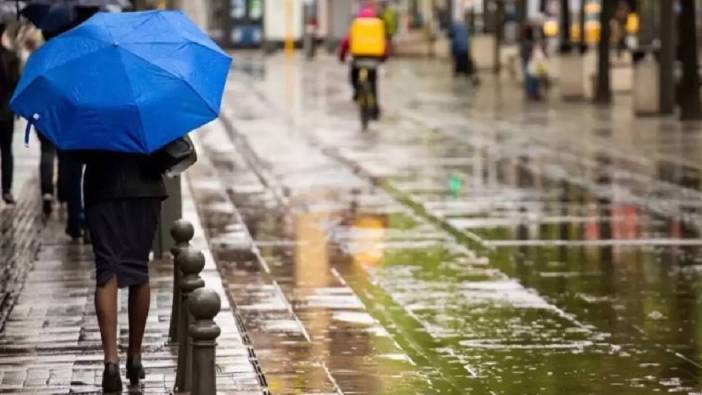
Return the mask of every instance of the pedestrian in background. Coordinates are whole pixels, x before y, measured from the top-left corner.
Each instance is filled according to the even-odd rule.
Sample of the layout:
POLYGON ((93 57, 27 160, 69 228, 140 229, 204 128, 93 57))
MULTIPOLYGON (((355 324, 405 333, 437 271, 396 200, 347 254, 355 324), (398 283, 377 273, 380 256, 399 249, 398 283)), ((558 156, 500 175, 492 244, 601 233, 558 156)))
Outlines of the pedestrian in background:
MULTIPOLYGON (((38 133, 41 147, 40 172, 43 211, 46 216, 51 215, 55 192, 59 203, 66 204, 67 218, 65 233, 75 241, 79 241, 84 235, 86 243, 90 240, 85 231, 82 185, 83 175, 83 165, 75 153, 57 151, 53 144, 40 133, 38 133), (58 182, 54 185, 54 163, 58 158, 58 182)), ((53 32, 42 32, 44 40, 48 41, 73 27, 78 21, 72 25, 68 25, 61 29, 53 32)))
MULTIPOLYGON (((12 192, 12 188, 14 165, 12 145, 14 130, 14 115, 10 109, 9 103, 20 77, 20 60, 16 53, 0 43, 0 162, 0 174, 2 190, 2 199, 7 204, 15 204, 16 202, 12 192)), ((6 26, 0 24, 0 36, 4 36, 6 26)))
POLYGON ((471 54, 470 47, 470 32, 468 27, 465 23, 454 21, 449 32, 449 37, 451 41, 451 53, 454 65, 454 76, 459 76, 462 74, 469 77, 474 84, 478 84, 479 82, 471 54))
POLYGON ((541 81, 541 73, 545 73, 545 57, 542 46, 538 42, 533 26, 527 25, 523 29, 520 45, 520 53, 524 82, 525 95, 527 99, 536 101, 541 100, 541 91, 540 87, 541 81))
POLYGON ((389 47, 389 53, 392 54, 392 46, 394 38, 398 32, 399 24, 399 17, 397 11, 394 6, 387 1, 383 1, 380 5, 381 10, 380 13, 381 18, 384 22, 385 26, 385 30, 388 42, 389 47))
POLYGON ((86 164, 84 187, 87 225, 91 235, 96 267, 95 307, 101 335, 105 365, 102 385, 105 392, 121 391, 122 386, 118 362, 117 303, 118 289, 128 287, 129 346, 127 351, 126 374, 132 384, 136 384, 146 376, 141 361, 142 342, 150 305, 149 256, 155 235, 162 202, 167 196, 162 177, 163 168, 154 156, 96 151, 81 154, 81 158, 86 164))

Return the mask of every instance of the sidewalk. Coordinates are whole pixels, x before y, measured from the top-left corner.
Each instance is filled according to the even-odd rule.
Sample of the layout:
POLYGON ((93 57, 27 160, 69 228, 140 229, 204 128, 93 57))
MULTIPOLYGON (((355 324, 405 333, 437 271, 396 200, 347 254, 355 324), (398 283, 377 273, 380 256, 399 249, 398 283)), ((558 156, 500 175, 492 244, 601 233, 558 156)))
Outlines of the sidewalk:
MULTIPOLYGON (((99 391, 103 366, 99 333, 93 305, 94 271, 90 246, 72 243, 62 232, 66 213, 62 210, 54 214, 43 229, 39 217, 38 187, 30 169, 36 169, 36 156, 19 147, 16 152, 19 158, 18 185, 23 185, 17 208, 2 208, 2 246, 0 253, 4 261, 12 263, 3 269, 4 291, 3 310, 17 298, 0 338, 0 393, 25 393, 44 394, 67 393, 93 393, 99 391), (30 270, 22 289, 23 270, 30 270), (30 256, 37 258, 32 266, 30 256)), ((184 217, 195 225, 196 233, 192 245, 206 254, 207 264, 202 276, 209 287, 219 292, 222 297, 222 310, 216 320, 222 330, 217 349, 218 390, 224 393, 250 394, 261 393, 256 374, 250 361, 248 349, 243 345, 231 307, 222 289, 221 281, 205 239, 189 190, 184 187, 184 217)), ((172 392, 177 361, 177 347, 168 343, 172 285, 172 262, 168 258, 151 263, 152 304, 144 344, 146 379, 142 393, 163 394, 172 392)), ((127 292, 120 292, 120 353, 123 360, 127 339, 127 292)))

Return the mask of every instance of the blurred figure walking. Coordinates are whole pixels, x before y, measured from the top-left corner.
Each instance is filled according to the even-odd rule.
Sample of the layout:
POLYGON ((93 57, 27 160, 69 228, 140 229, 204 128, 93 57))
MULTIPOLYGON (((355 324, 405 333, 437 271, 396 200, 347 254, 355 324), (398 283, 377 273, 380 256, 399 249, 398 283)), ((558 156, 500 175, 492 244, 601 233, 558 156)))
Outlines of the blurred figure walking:
POLYGON ((539 42, 533 26, 527 25, 523 29, 520 45, 520 55, 522 63, 522 68, 524 80, 524 87, 526 98, 530 100, 538 101, 542 99, 541 90, 541 81, 545 76, 546 72, 545 65, 545 56, 542 45, 539 42))
MULTIPOLYGON (((16 202, 12 192, 12 184, 13 180, 14 164, 12 148, 12 143, 14 131, 14 115, 10 109, 9 104, 12 96, 19 80, 20 72, 20 61, 18 55, 0 43, 0 159, 1 163, 0 168, 0 174, 2 190, 2 199, 7 204, 15 204, 16 202)), ((3 36, 6 26, 0 24, 0 36, 3 36)))
MULTIPOLYGON (((43 212, 47 216, 51 214, 55 193, 59 203, 66 203, 67 219, 65 233, 75 241, 86 235, 85 227, 82 184, 83 178, 83 165, 75 153, 58 151, 53 144, 40 133, 37 133, 41 146, 40 173, 43 212), (58 158, 58 182, 54 185, 54 163, 58 158)), ((43 37, 46 42, 75 26, 98 10, 94 8, 78 19, 54 31, 42 31, 43 37)), ((85 241, 90 241, 88 236, 85 241)))
POLYGON ((472 58, 470 48, 470 31, 466 24, 456 21, 453 24, 450 30, 449 37, 451 40, 451 53, 454 65, 454 75, 459 76, 462 74, 470 77, 474 84, 480 83, 478 79, 472 58))
POLYGON ((394 6, 387 1, 380 2, 380 11, 379 15, 384 22, 386 35, 388 41, 389 49, 389 53, 392 54, 392 45, 394 38, 398 32, 399 24, 399 18, 398 13, 394 6))

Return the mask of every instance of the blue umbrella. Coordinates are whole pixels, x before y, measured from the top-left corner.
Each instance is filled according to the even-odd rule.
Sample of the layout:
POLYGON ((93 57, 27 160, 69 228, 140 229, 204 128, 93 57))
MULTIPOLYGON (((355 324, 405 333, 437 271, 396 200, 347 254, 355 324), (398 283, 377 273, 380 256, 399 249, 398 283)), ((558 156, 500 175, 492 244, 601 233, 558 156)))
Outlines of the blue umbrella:
POLYGON ((232 59, 215 44, 182 13, 173 11, 152 11, 128 13, 98 13, 83 24, 49 41, 31 56, 11 102, 12 109, 29 121, 28 132, 32 124, 61 150, 100 150, 137 153, 152 153, 172 141, 216 118, 219 114, 223 92, 232 59))

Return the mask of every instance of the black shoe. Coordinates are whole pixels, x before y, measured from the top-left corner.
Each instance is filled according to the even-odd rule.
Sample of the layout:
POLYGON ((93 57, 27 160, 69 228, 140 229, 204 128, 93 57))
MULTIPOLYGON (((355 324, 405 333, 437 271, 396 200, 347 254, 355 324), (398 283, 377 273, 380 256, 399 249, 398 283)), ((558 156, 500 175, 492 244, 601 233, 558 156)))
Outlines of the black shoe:
POLYGON ((380 119, 381 115, 381 111, 379 107, 377 107, 373 110, 372 114, 372 118, 374 121, 378 121, 380 119))
POLYGON ((105 363, 105 368, 103 373, 102 384, 102 388, 104 393, 121 393, 122 389, 122 384, 119 367, 117 363, 107 362, 109 363, 105 363))
POLYGON ((50 216, 53 210, 53 196, 50 194, 44 194, 42 198, 42 210, 43 214, 47 217, 50 216))
POLYGON ((3 193, 2 198, 5 203, 9 205, 13 205, 16 204, 16 201, 11 193, 7 192, 5 193, 3 193))
POLYGON ((65 232, 74 242, 79 242, 81 239, 83 235, 82 231, 80 228, 76 229, 71 229, 67 228, 65 232))
POLYGON ((139 357, 135 358, 128 356, 126 365, 127 377, 129 380, 131 385, 138 385, 140 380, 145 379, 145 372, 139 357))

